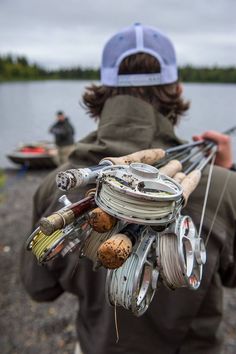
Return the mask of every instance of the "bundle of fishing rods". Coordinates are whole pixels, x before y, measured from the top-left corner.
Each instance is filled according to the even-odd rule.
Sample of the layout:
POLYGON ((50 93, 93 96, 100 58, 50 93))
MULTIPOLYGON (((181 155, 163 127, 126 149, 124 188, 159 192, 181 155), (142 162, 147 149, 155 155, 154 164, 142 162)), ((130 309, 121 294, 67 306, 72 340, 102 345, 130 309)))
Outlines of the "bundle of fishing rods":
MULTIPOLYGON (((218 145, 211 141, 201 141, 181 145, 165 150, 159 149, 143 150, 123 157, 105 158, 96 166, 79 169, 73 169, 58 173, 56 179, 57 187, 64 191, 86 186, 95 187, 89 190, 84 198, 72 204, 64 194, 60 199, 64 206, 51 215, 40 220, 39 226, 30 236, 27 241, 27 249, 32 251, 40 264, 44 264, 59 256, 65 256, 74 251, 79 257, 87 257, 92 261, 94 270, 103 267, 107 269, 105 291, 108 303, 114 306, 123 306, 138 317, 146 311, 160 283, 171 289, 186 287, 190 289, 197 289, 201 283, 203 266, 206 261, 206 251, 203 239, 198 233, 190 216, 182 215, 181 211, 187 203, 189 197, 200 181, 203 169, 214 160, 218 145)), ((225 133, 230 134, 236 130, 235 126, 225 133)))

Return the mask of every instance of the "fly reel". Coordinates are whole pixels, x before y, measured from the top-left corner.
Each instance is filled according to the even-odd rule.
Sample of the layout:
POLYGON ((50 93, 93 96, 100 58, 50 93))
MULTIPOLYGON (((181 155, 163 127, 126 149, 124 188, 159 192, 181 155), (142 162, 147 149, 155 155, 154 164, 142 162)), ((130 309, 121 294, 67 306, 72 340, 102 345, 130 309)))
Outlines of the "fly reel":
POLYGON ((146 225, 159 226, 167 226, 174 220, 182 205, 182 187, 170 177, 160 174, 158 170, 154 167, 143 163, 132 163, 130 166, 114 166, 105 168, 98 177, 98 184, 95 198, 96 202, 103 210, 119 219, 122 219, 128 222, 146 225))
POLYGON ((158 240, 157 254, 158 260, 158 264, 163 281, 166 286, 172 289, 183 287, 187 287, 191 289, 196 289, 199 287, 202 277, 202 268, 206 261, 206 252, 204 242, 198 235, 194 224, 192 220, 189 216, 183 216, 181 214, 171 226, 159 235, 158 240))
POLYGON ((73 224, 71 224, 60 230, 55 231, 52 235, 48 236, 41 231, 39 227, 30 235, 26 242, 26 246, 27 250, 31 250, 37 259, 39 263, 45 263, 51 260, 60 254, 64 256, 78 247, 81 249, 85 240, 91 232, 91 228, 86 222, 83 218, 82 218, 73 224))
POLYGON ((145 228, 136 244, 131 255, 122 266, 114 270, 108 270, 105 289, 107 301, 113 306, 118 305, 132 311, 136 316, 140 316, 147 310, 156 290, 158 277, 158 271, 156 267, 155 247, 154 247, 156 238, 155 233, 149 231, 149 229, 145 228))

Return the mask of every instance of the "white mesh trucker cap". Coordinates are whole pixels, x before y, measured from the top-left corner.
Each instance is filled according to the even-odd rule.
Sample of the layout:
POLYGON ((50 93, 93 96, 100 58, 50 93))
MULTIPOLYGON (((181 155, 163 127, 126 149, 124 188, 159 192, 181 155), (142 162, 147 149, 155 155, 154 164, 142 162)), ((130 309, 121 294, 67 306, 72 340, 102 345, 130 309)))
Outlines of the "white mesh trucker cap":
POLYGON ((137 23, 122 30, 111 37, 104 47, 102 56, 101 73, 101 83, 106 86, 122 87, 137 86, 146 86, 161 85, 176 82, 178 78, 177 64, 176 59, 175 50, 171 41, 157 29, 137 23), (161 68, 161 72, 159 73, 136 74, 120 75, 118 73, 120 64, 125 57, 137 53, 147 53, 155 57, 159 61, 161 68))

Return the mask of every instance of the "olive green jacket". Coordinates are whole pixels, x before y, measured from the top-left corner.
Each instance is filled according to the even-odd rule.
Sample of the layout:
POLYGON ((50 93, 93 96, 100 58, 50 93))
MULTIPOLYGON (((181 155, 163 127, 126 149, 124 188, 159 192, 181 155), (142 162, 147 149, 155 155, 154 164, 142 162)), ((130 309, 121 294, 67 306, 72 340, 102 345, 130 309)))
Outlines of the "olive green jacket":
MULTIPOLYGON (((78 296, 80 306, 77 321, 78 338, 84 354, 111 354, 115 353, 138 354, 211 354, 220 353, 221 334, 219 327, 222 315, 222 285, 235 286, 236 282, 235 251, 236 221, 236 173, 215 166, 213 173, 208 202, 201 236, 205 238, 211 228, 223 187, 227 179, 227 183, 207 246, 207 259, 201 286, 196 292, 184 288, 171 291, 163 287, 158 289, 148 311, 138 319, 128 311, 122 308, 117 309, 119 333, 120 339, 116 345, 116 339, 114 319, 114 310, 105 301, 104 287, 106 274, 104 269, 93 272, 91 262, 87 259, 81 259, 75 272, 75 265, 79 262, 76 252, 63 258, 58 258, 46 267, 39 266, 31 253, 23 251, 21 272, 23 281, 28 292, 36 301, 47 301, 55 299, 64 291, 68 291, 78 296)), ((154 110, 151 105, 139 99, 128 96, 117 96, 106 102, 99 123, 98 129, 79 142, 68 163, 59 168, 59 170, 77 167, 96 165, 102 158, 109 156, 119 156, 139 150, 156 147, 164 148, 182 143, 175 135, 171 123, 164 117, 154 110)), ((34 226, 43 215, 48 215, 59 208, 58 199, 61 194, 55 187, 55 175, 59 171, 55 171, 48 176, 35 194, 34 203, 34 226)), ((206 170, 199 186, 189 199, 188 206, 182 211, 192 217, 197 227, 199 226, 203 200, 205 193, 207 174, 206 170)), ((76 190, 68 193, 69 198, 73 201, 80 199, 86 190, 76 190)))

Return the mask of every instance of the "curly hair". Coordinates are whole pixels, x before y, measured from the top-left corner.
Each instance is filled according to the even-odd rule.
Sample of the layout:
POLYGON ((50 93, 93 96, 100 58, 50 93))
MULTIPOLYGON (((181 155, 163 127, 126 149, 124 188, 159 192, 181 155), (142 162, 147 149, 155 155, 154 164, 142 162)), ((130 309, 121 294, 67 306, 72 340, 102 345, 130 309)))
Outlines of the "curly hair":
MULTIPOLYGON (((175 125, 178 123, 182 115, 189 109, 190 103, 184 100, 182 96, 181 97, 182 91, 179 82, 170 84, 157 86, 127 87, 113 87, 92 85, 86 88, 86 90, 83 96, 83 103, 87 112, 92 118, 99 119, 104 105, 107 99, 119 95, 130 95, 142 99, 151 104, 161 113, 165 116, 175 125)), ((119 67, 119 74, 157 73, 160 73, 160 64, 156 58, 146 53, 138 53, 124 58, 119 67)))

